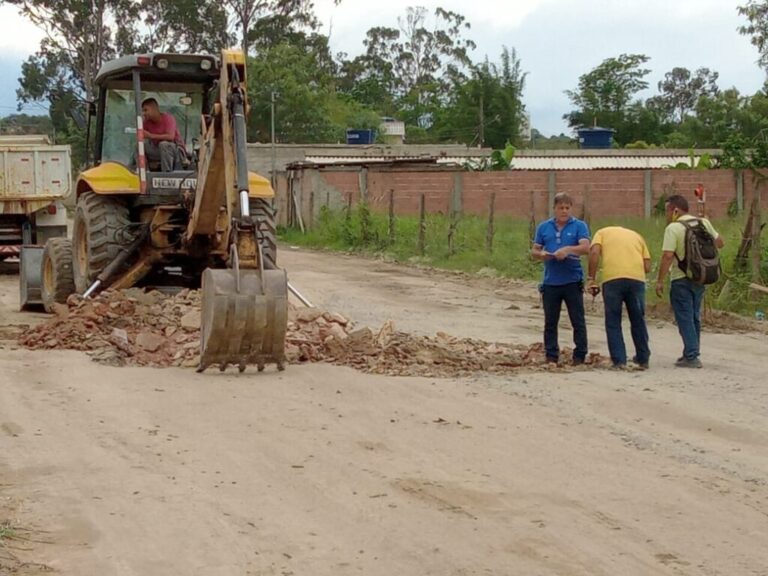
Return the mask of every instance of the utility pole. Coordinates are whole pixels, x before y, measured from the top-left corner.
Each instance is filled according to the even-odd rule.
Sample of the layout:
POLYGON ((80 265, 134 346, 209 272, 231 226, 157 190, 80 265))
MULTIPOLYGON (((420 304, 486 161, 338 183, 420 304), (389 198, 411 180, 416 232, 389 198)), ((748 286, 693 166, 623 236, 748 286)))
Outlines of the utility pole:
POLYGON ((276 189, 277 182, 276 165, 276 153, 275 130, 275 110, 276 98, 279 92, 273 91, 271 93, 271 183, 273 190, 276 189))
POLYGON ((484 95, 482 94, 480 95, 479 110, 479 147, 482 148, 484 147, 484 95))

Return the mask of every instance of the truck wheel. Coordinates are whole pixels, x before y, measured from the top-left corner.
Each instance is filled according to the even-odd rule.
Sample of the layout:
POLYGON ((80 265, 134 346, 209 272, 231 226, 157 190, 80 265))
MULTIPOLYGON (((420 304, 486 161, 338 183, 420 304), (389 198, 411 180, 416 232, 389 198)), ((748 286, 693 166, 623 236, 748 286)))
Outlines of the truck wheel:
POLYGON ((259 237, 263 239, 262 245, 262 249, 265 261, 265 268, 272 268, 276 267, 277 257, 276 234, 275 213, 269 201, 261 198, 251 198, 249 202, 249 208, 250 214, 257 223, 257 228, 260 232, 259 237))
POLYGON ((108 196, 102 196, 88 191, 79 197, 76 207, 73 231, 74 280, 77 292, 82 294, 111 261, 115 259, 123 246, 120 242, 120 232, 126 230, 130 224, 128 207, 118 199, 108 196))
POLYGON ((57 303, 64 304, 69 296, 75 292, 75 286, 73 272, 73 253, 71 240, 65 238, 52 238, 47 241, 44 248, 42 258, 41 299, 46 312, 52 312, 52 304, 57 303))

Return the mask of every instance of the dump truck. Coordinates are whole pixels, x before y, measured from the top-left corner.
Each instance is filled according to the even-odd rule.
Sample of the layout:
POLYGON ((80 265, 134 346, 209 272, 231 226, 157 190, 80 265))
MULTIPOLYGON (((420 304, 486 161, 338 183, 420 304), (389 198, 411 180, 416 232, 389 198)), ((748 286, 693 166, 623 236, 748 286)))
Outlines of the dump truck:
POLYGON ((134 286, 168 284, 202 288, 200 372, 215 364, 223 371, 229 365, 237 365, 241 371, 250 363, 262 370, 268 362, 284 368, 287 321, 288 287, 286 271, 277 268, 274 212, 272 206, 274 192, 268 180, 248 170, 246 154, 246 67, 243 52, 225 49, 220 56, 208 55, 150 53, 125 56, 104 64, 95 79, 99 98, 90 111, 94 127, 92 165, 80 173, 75 184, 76 202, 72 237, 50 239, 43 250, 39 289, 47 308, 77 292, 87 298, 103 288, 123 289, 134 286), (146 154, 147 137, 141 107, 152 97, 162 110, 174 115, 181 137, 178 165, 166 170, 146 154))
POLYGON ((1 135, 0 140, 0 260, 19 256, 23 245, 44 244, 48 238, 66 235, 66 213, 64 201, 71 193, 71 172, 70 149, 68 145, 52 145, 47 135, 1 135))

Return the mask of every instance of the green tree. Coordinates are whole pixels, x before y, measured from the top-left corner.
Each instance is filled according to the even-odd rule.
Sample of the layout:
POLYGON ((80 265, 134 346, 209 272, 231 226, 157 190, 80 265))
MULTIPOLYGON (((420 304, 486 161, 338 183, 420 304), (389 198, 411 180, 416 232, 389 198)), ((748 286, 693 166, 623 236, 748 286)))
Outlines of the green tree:
MULTIPOLYGON (((268 46, 274 46, 288 39, 291 34, 301 30, 317 30, 317 21, 313 11, 313 3, 309 0, 222 0, 229 10, 231 19, 239 35, 243 52, 248 55, 252 45, 263 43, 266 37, 268 46)), ((339 4, 341 0, 335 0, 335 4, 339 4)))
POLYGON ((515 51, 504 47, 499 66, 488 61, 472 67, 469 78, 456 77, 450 94, 450 101, 437 112, 434 131, 438 138, 442 141, 462 142, 469 145, 478 144, 499 149, 503 148, 508 141, 516 145, 520 144, 521 125, 524 119, 524 108, 522 97, 526 76, 522 70, 521 63, 515 51))
POLYGON ((435 9, 432 22, 428 23, 428 11, 422 7, 409 7, 405 16, 398 19, 398 28, 375 27, 368 30, 364 44, 367 52, 342 66, 342 90, 381 111, 395 113, 409 125, 418 125, 427 130, 438 107, 447 100, 447 92, 453 79, 462 75, 471 63, 467 52, 475 47, 474 42, 461 36, 471 26, 462 15, 439 8, 435 9))
POLYGON ((216 53, 229 46, 235 41, 232 34, 228 32, 229 15, 221 2, 208 0, 140 0, 140 18, 146 31, 141 38, 137 31, 131 43, 139 50, 167 52, 216 53))
POLYGON ((746 4, 737 7, 738 13, 746 17, 748 24, 739 27, 739 32, 744 35, 749 36, 752 44, 757 47, 759 54, 758 62, 764 68, 768 68, 768 1, 764 0, 749 0, 746 4))
POLYGON ((692 74, 687 68, 677 67, 666 73, 664 79, 658 83, 660 95, 654 98, 657 109, 678 126, 694 108, 699 98, 703 96, 712 96, 719 92, 717 81, 719 74, 706 68, 700 68, 692 74))
POLYGON ((580 77, 577 89, 565 92, 576 109, 563 116, 571 127, 586 126, 598 124, 615 129, 624 122, 630 104, 637 93, 648 87, 648 83, 644 78, 651 71, 641 66, 650 60, 648 56, 637 54, 623 54, 615 58, 606 59, 594 69, 580 77))
POLYGON ((249 138, 267 143, 270 139, 271 105, 271 92, 278 92, 275 117, 277 139, 282 142, 325 142, 337 140, 339 128, 332 123, 329 112, 333 88, 332 77, 314 66, 315 58, 298 47, 288 44, 279 44, 250 59, 248 81, 251 110, 249 121, 249 138))

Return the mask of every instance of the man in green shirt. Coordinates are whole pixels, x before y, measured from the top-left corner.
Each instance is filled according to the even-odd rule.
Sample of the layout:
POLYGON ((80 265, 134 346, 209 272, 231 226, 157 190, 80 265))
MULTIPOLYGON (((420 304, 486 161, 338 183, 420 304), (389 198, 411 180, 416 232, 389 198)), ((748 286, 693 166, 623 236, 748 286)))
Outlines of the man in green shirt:
MULTIPOLYGON (((706 286, 695 282, 688 278, 679 263, 685 259, 685 240, 686 228, 681 221, 698 219, 688 213, 689 207, 687 200, 683 196, 673 195, 666 200, 665 208, 668 225, 665 230, 662 250, 663 250, 656 286, 656 293, 660 298, 663 294, 665 277, 670 270, 670 301, 684 346, 683 355, 676 361, 675 366, 689 368, 701 368, 702 364, 699 358, 700 352, 700 337, 701 331, 700 312, 706 286), (672 266, 676 259, 678 265, 672 266)), ((707 218, 700 218, 701 222, 714 239, 718 249, 722 248, 724 242, 707 218)))

